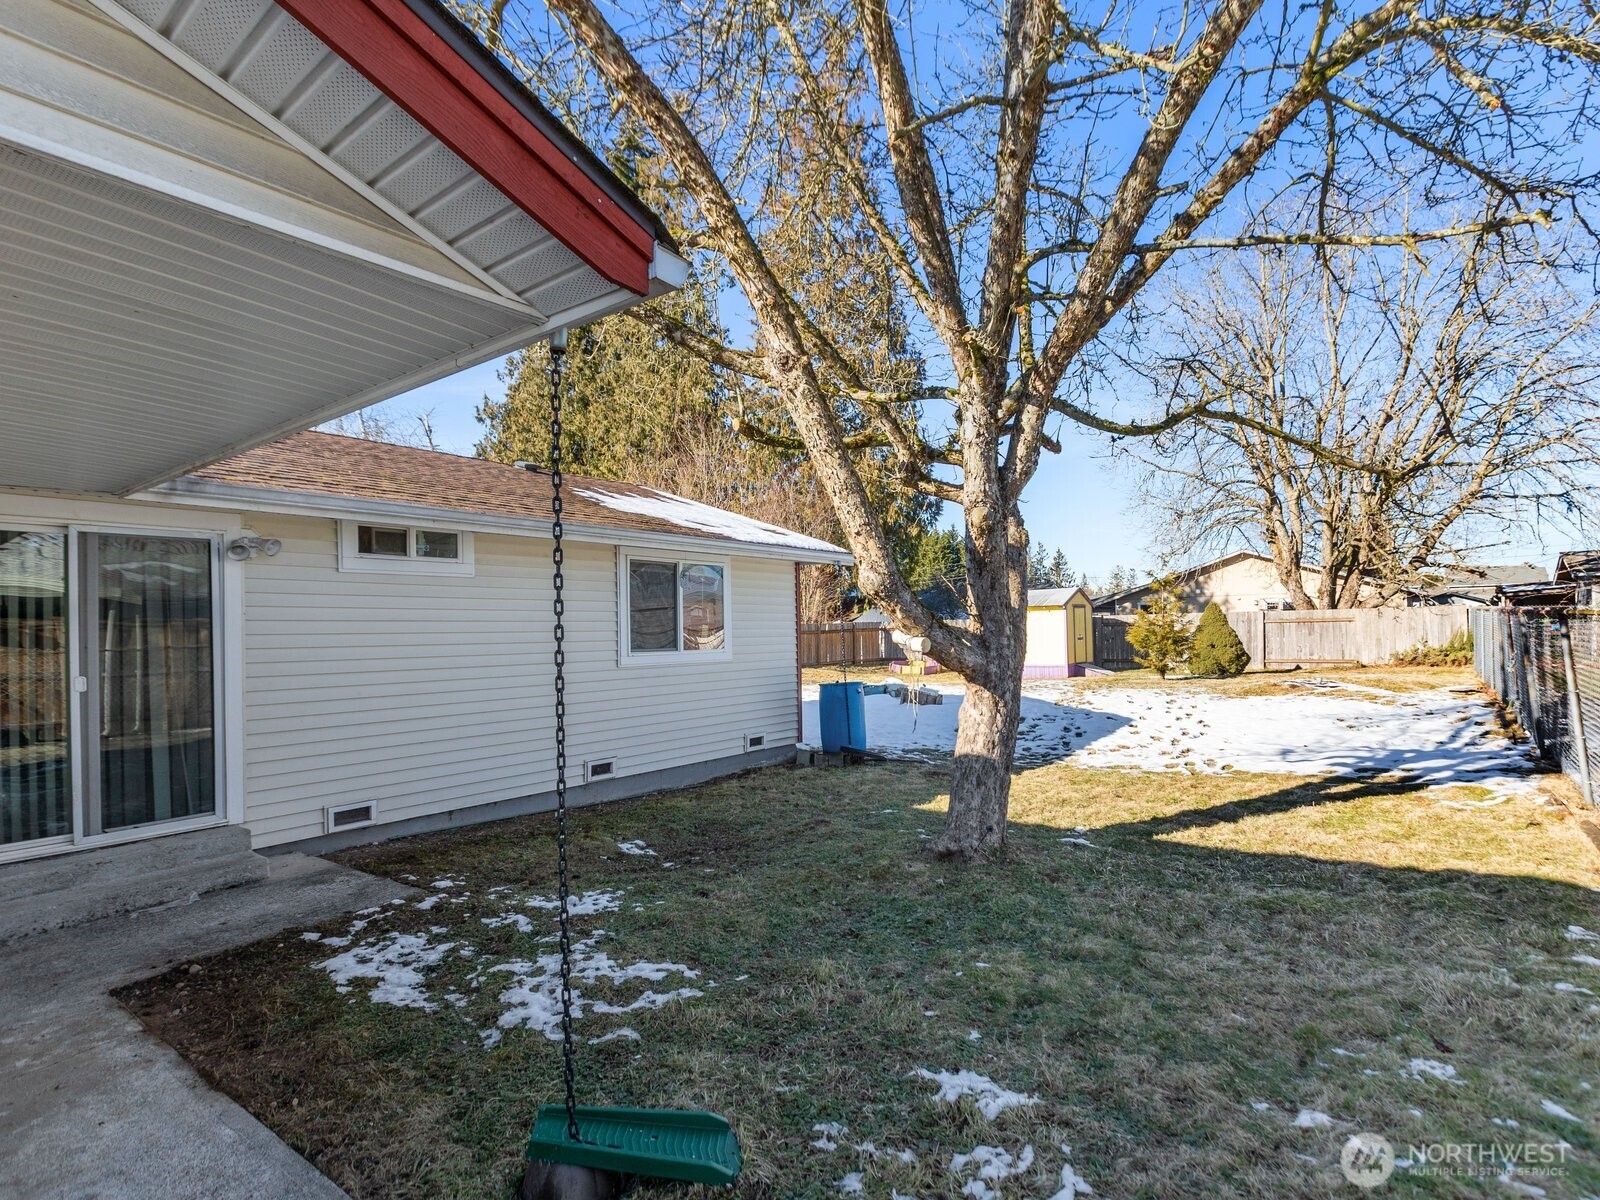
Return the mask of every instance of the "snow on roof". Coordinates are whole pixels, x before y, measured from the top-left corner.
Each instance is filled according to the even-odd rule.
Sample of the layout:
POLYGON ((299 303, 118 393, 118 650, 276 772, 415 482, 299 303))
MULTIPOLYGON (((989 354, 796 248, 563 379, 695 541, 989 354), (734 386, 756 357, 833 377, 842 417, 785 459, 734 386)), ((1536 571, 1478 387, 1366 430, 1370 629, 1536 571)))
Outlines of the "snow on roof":
POLYGON ((1075 587, 1039 588, 1029 589, 1026 602, 1028 607, 1046 607, 1065 606, 1072 597, 1083 589, 1075 587))
POLYGON ((679 526, 735 541, 823 552, 835 552, 839 549, 822 540, 669 493, 636 487, 624 492, 592 486, 573 488, 575 493, 613 510, 656 518, 679 526))

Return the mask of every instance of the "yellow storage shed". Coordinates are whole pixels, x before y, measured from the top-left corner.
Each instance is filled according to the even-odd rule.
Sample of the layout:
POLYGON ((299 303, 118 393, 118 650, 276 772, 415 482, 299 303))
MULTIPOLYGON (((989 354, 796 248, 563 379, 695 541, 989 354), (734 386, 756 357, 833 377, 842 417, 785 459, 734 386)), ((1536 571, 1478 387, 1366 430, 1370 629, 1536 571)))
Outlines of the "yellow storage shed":
POLYGON ((1028 597, 1024 678, 1058 678, 1085 674, 1084 668, 1094 662, 1093 602, 1083 588, 1071 588, 1030 589, 1028 597))

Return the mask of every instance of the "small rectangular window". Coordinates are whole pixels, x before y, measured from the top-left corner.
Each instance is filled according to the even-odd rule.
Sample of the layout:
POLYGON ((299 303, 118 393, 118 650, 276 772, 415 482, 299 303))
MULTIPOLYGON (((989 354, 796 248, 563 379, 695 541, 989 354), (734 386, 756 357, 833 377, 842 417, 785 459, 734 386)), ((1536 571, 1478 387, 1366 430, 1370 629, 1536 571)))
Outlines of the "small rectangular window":
POLYGON ((453 532, 419 529, 415 531, 416 557, 421 558, 456 560, 460 558, 459 541, 459 534, 453 532))
POLYGON ((357 532, 358 554, 403 558, 408 556, 408 531, 404 528, 385 527, 369 525, 360 525, 357 532))
POLYGON ((629 615, 630 649, 635 652, 671 651, 676 648, 678 638, 677 619, 677 564, 633 560, 629 565, 629 615))
POLYGON ((339 570, 348 571, 471 577, 475 571, 473 534, 467 530, 399 525, 385 525, 340 521, 338 542, 339 570))
POLYGON ((727 566, 712 563, 626 559, 624 573, 627 628, 625 642, 627 654, 681 654, 725 651, 728 647, 727 566))

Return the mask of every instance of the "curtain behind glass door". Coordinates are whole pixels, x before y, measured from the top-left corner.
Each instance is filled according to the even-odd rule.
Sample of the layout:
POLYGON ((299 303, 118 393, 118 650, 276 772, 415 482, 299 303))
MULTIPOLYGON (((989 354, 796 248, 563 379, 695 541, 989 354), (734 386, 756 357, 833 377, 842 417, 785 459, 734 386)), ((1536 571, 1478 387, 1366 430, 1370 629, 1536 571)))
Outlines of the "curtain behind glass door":
POLYGON ((71 768, 69 726, 66 535, 0 530, 0 846, 71 834, 71 768))
POLYGON ((85 576, 94 581, 96 704, 91 733, 98 733, 98 754, 89 753, 97 772, 90 793, 99 796, 99 826, 106 830, 215 812, 215 773, 212 543, 204 539, 85 533, 85 576))

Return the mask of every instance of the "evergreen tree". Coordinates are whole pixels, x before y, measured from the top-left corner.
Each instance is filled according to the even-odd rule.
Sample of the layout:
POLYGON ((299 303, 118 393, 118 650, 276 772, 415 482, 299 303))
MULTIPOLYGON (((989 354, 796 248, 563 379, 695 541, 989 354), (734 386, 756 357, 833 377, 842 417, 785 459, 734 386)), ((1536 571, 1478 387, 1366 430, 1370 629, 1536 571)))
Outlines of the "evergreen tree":
POLYGON ((934 532, 923 532, 909 540, 905 569, 908 582, 913 589, 921 591, 943 580, 958 584, 965 576, 963 538, 953 526, 934 532))
POLYGON ((1051 557, 1047 572, 1050 582, 1049 586, 1061 588, 1078 586, 1080 581, 1076 573, 1071 570, 1063 550, 1058 548, 1051 557))
POLYGON ((1192 648, 1188 657, 1188 669, 1191 674, 1208 676, 1233 677, 1242 673, 1250 663, 1250 656, 1219 606, 1211 601, 1205 608, 1193 637, 1192 648))
MULTIPOLYGON (((729 392, 712 366, 667 342, 654 329, 621 314, 572 331, 566 358, 563 410, 566 467, 579 475, 643 482, 637 472, 642 463, 674 455, 688 429, 723 422, 729 392)), ((540 342, 509 357, 499 376, 508 388, 502 398, 485 397, 475 414, 485 430, 475 449, 479 456, 505 462, 523 460, 549 466, 548 345, 540 342)), ((708 319, 709 299, 692 285, 659 303, 674 308, 682 319, 699 324, 708 319)))
POLYGON ((1136 652, 1135 661, 1141 666, 1155 670, 1163 680, 1170 670, 1188 657, 1193 639, 1187 616, 1175 591, 1175 583, 1169 575, 1157 581, 1151 601, 1133 622, 1128 632, 1128 640, 1136 652))
POLYGON ((1028 570, 1028 587, 1033 588, 1047 588, 1053 586, 1050 580, 1048 560, 1044 546, 1037 544, 1030 548, 1028 570))
POLYGON ((1139 578, 1138 573, 1131 568, 1119 566, 1112 570, 1106 580, 1102 594, 1110 594, 1126 590, 1135 586, 1139 578))

